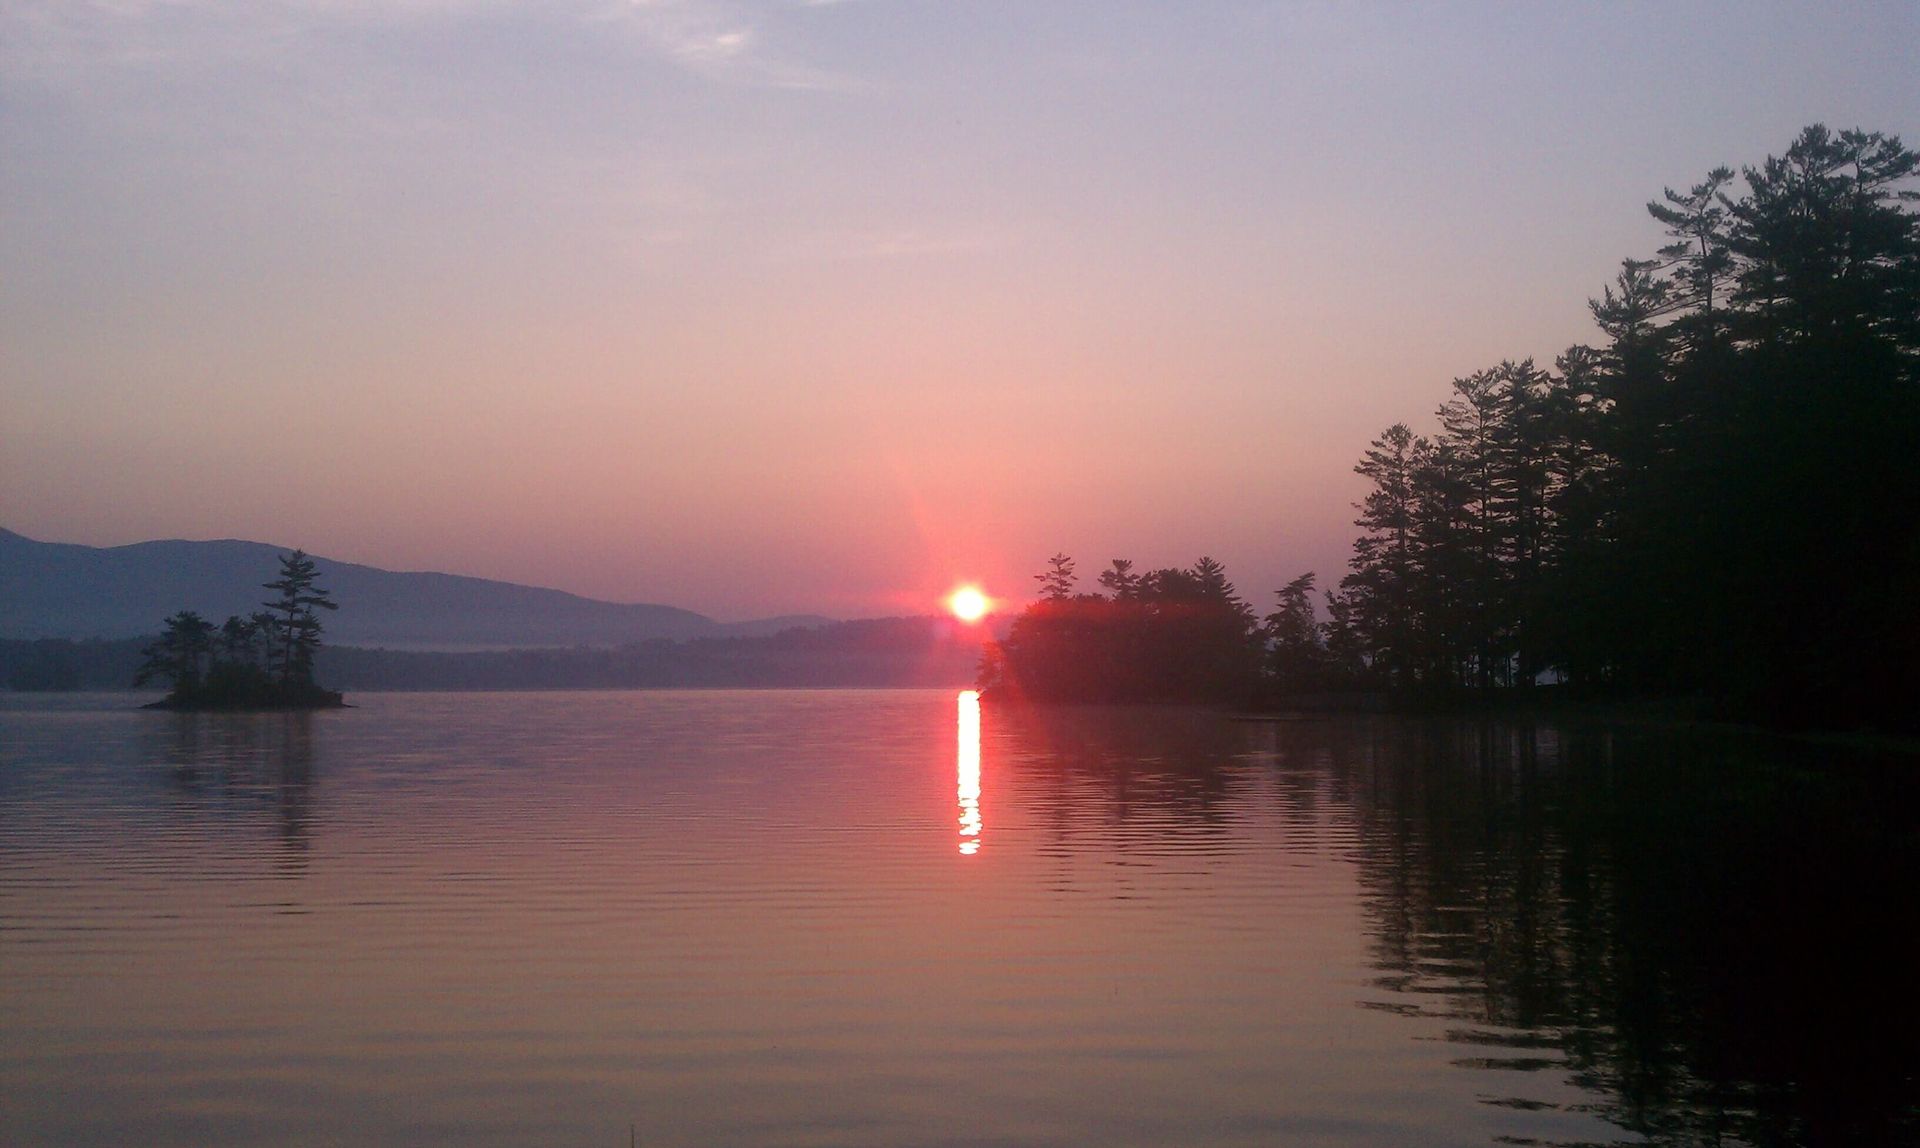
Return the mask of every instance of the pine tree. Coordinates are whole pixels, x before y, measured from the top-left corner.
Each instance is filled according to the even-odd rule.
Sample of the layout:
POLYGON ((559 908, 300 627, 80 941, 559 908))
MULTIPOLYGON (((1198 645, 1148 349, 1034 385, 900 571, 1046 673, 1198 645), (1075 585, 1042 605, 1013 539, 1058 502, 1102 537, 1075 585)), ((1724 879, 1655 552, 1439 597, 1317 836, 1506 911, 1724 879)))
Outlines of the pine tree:
POLYGON ((1060 602, 1068 600, 1073 596, 1077 581, 1073 559, 1064 553, 1056 553, 1048 562, 1048 570, 1033 576, 1041 585, 1041 597, 1047 601, 1060 602))
POLYGON ((1457 380, 1432 443, 1399 426, 1373 443, 1356 469, 1374 484, 1362 504, 1351 572, 1329 599, 1328 643, 1396 689, 1530 682, 1548 667, 1577 683, 1706 696, 1740 714, 1846 720, 1852 715, 1909 724, 1920 682, 1920 469, 1911 465, 1912 433, 1920 424, 1920 213, 1920 159, 1893 136, 1811 126, 1782 154, 1735 176, 1724 166, 1648 207, 1667 235, 1656 260, 1626 260, 1617 279, 1589 304, 1606 342, 1562 354, 1555 375, 1515 362, 1457 380))
POLYGON ((1355 523, 1363 532, 1355 543, 1350 572, 1342 582, 1343 610, 1358 648, 1365 651, 1368 662, 1390 687, 1412 686, 1415 673, 1415 593, 1416 565, 1414 531, 1417 495, 1414 473, 1428 447, 1404 424, 1394 424, 1373 441, 1355 470, 1374 485, 1363 497, 1355 523))
POLYGON ((165 629, 159 639, 142 650, 143 662, 136 672, 134 685, 143 685, 157 678, 166 678, 175 694, 190 694, 198 687, 206 672, 213 648, 214 627, 196 612, 182 611, 168 618, 165 629))
POLYGON ((1117 558, 1112 560, 1110 568, 1098 575, 1098 583, 1109 592, 1115 601, 1130 601, 1138 597, 1142 576, 1132 573, 1133 561, 1117 558))
POLYGON ((1275 689, 1282 695, 1299 692, 1321 685, 1327 670, 1327 651, 1315 614, 1313 599, 1315 575, 1309 572, 1294 579, 1277 592, 1278 608, 1265 619, 1264 637, 1268 645, 1268 672, 1275 689))
POLYGON ((1723 290, 1731 278, 1735 263, 1729 243, 1730 202, 1724 189, 1735 176, 1731 169, 1719 166, 1683 195, 1668 188, 1663 190, 1664 202, 1648 202, 1647 211, 1665 226, 1671 242, 1658 250, 1672 272, 1666 281, 1675 287, 1673 302, 1691 309, 1691 315, 1682 321, 1688 335, 1688 342, 1696 353, 1706 353, 1719 343, 1723 326, 1723 290))
POLYGON ((316 564, 302 551, 297 550, 291 554, 282 556, 280 579, 263 585, 267 589, 279 591, 279 598, 263 604, 272 616, 273 662, 270 666, 283 686, 311 685, 314 656, 319 647, 322 628, 315 609, 336 610, 328 591, 314 586, 318 576, 316 564))

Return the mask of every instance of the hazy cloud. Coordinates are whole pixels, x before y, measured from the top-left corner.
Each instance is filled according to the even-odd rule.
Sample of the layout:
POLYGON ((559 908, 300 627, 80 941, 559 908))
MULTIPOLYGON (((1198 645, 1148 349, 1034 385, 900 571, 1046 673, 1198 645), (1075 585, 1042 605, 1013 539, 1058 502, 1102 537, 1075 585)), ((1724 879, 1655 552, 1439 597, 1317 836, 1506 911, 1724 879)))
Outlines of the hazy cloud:
POLYGON ((361 36, 434 30, 450 34, 489 23, 514 23, 543 28, 556 36, 603 35, 609 28, 622 30, 657 59, 713 80, 771 88, 848 92, 869 86, 855 78, 811 66, 773 43, 762 27, 767 9, 718 0, 587 0, 546 5, 509 3, 504 0, 338 0, 263 0, 243 4, 198 0, 22 0, 0 6, 0 87, 24 85, 86 93, 103 73, 186 75, 212 66, 294 60, 304 39, 327 34, 361 36))
POLYGON ((786 56, 767 43, 750 9, 740 5, 712 0, 628 0, 620 7, 606 11, 604 18, 623 19, 642 33, 666 58, 709 78, 742 84, 789 89, 848 92, 865 89, 868 85, 854 78, 814 68, 786 56))

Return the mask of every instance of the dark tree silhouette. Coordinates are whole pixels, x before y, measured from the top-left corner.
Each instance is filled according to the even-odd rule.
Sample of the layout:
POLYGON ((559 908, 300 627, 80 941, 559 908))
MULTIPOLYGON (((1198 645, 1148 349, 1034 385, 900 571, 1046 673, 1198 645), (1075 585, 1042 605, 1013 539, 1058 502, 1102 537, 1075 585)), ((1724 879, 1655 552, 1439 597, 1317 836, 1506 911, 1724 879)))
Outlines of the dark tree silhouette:
POLYGON ((198 688, 205 675, 213 648, 214 627, 196 612, 183 611, 168 618, 162 636, 142 650, 143 661, 136 673, 134 684, 138 687, 156 679, 165 679, 177 691, 192 691, 198 688))
POLYGON ((1099 575, 1098 582, 1116 601, 1127 601, 1136 598, 1140 592, 1141 576, 1131 572, 1134 564, 1131 560, 1117 558, 1112 560, 1110 568, 1099 575))
POLYGON ((1416 477, 1430 448, 1425 439, 1417 439, 1405 424, 1395 424, 1374 441, 1355 470, 1373 484, 1362 500, 1358 524, 1364 532, 1355 542, 1351 574, 1344 580, 1340 612, 1356 644, 1365 652, 1366 659, 1388 685, 1405 688, 1415 684, 1418 564, 1415 551, 1416 477))
POLYGON ((1352 568, 1332 602, 1328 638, 1356 672, 1406 694, 1529 685, 1544 675, 1580 689, 1701 696, 1728 713, 1831 723, 1909 724, 1920 679, 1920 478, 1908 442, 1920 423, 1920 221, 1912 207, 1920 160, 1893 136, 1813 126, 1758 168, 1716 168, 1684 194, 1670 189, 1647 209, 1667 234, 1657 260, 1630 260, 1590 306, 1605 343, 1566 351, 1551 372, 1513 361, 1457 380, 1431 440, 1399 424, 1373 443, 1356 469, 1373 484, 1361 502, 1352 568))
POLYGON ((135 675, 135 686, 165 678, 172 688, 160 707, 186 709, 313 708, 342 705, 341 696, 314 684, 313 667, 321 630, 314 609, 336 609, 327 592, 316 587, 317 570, 313 561, 298 551, 281 558, 281 579, 265 585, 282 593, 278 600, 247 618, 230 617, 218 629, 190 610, 170 617, 161 638, 143 650, 144 661, 135 675))
POLYGON ((1077 582, 1073 559, 1063 553, 1058 553, 1048 560, 1048 569, 1034 576, 1041 586, 1041 598, 1053 602, 1062 602, 1072 599, 1077 582))
POLYGON ((1366 481, 1350 569, 1315 620, 1309 575, 1279 590, 1279 608, 1259 627, 1216 561, 1138 573, 1123 559, 1098 576, 1103 593, 1077 594, 1072 559, 1061 553, 1037 577, 1042 593, 987 658, 982 683, 1039 697, 1227 699, 1248 688, 1279 695, 1321 686, 1382 687, 1406 699, 1441 700, 1556 682, 1564 691, 1692 698, 1723 714, 1786 721, 1920 728, 1920 474, 1910 441, 1920 428, 1920 216, 1913 210, 1920 159, 1893 136, 1812 126, 1760 167, 1713 169, 1684 193, 1668 190, 1647 208, 1666 238, 1654 259, 1628 259, 1590 307, 1603 341, 1566 350, 1548 371, 1523 358, 1455 379, 1430 436, 1395 423, 1370 444, 1355 469, 1366 481))
POLYGON ((282 556, 280 578, 262 587, 279 592, 279 598, 263 604, 271 614, 274 639, 274 660, 270 667, 283 685, 311 684, 314 656, 319 647, 322 628, 315 609, 334 610, 338 608, 326 590, 316 587, 317 571, 315 563, 302 551, 298 551, 282 556))
POLYGON ((1278 608, 1265 619, 1265 637, 1268 644, 1267 669, 1274 690, 1281 695, 1296 694, 1327 685, 1331 666, 1325 633, 1316 619, 1313 598, 1315 575, 1307 572, 1277 591, 1278 608))
POLYGON ((1044 588, 1041 597, 1016 617, 1005 639, 989 647, 983 658, 979 682, 984 690, 1050 700, 1110 701, 1131 700, 1230 700, 1244 697, 1259 678, 1260 646, 1252 612, 1238 597, 1221 564, 1203 557, 1191 569, 1169 568, 1134 576, 1131 562, 1120 558, 1100 580, 1114 595, 1072 593, 1073 559, 1060 553, 1049 560, 1049 571, 1036 576, 1044 588))

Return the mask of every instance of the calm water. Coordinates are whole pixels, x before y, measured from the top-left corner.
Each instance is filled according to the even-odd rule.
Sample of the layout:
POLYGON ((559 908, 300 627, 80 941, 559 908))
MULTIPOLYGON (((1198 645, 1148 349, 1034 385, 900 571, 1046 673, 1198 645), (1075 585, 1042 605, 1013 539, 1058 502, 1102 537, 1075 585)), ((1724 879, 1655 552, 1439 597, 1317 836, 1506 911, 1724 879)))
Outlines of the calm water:
POLYGON ((0 1142, 11 1144, 626 1145, 630 1122, 644 1145, 1889 1144, 1920 1141, 1914 765, 1741 736, 1360 720, 1251 725, 1178 710, 981 711, 949 692, 717 692, 500 695, 364 695, 353 712, 223 718, 128 712, 126 697, 0 700, 0 1142))

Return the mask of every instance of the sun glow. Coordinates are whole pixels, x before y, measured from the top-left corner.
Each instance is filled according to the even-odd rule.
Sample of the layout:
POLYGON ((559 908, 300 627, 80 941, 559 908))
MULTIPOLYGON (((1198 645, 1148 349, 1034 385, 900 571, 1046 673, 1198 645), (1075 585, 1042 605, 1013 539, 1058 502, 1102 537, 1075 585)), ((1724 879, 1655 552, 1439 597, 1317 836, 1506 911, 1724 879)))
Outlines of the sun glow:
POLYGON ((949 596, 947 604, 954 616, 964 622, 973 623, 982 619, 991 610, 991 602, 977 586, 968 585, 958 588, 949 596))

